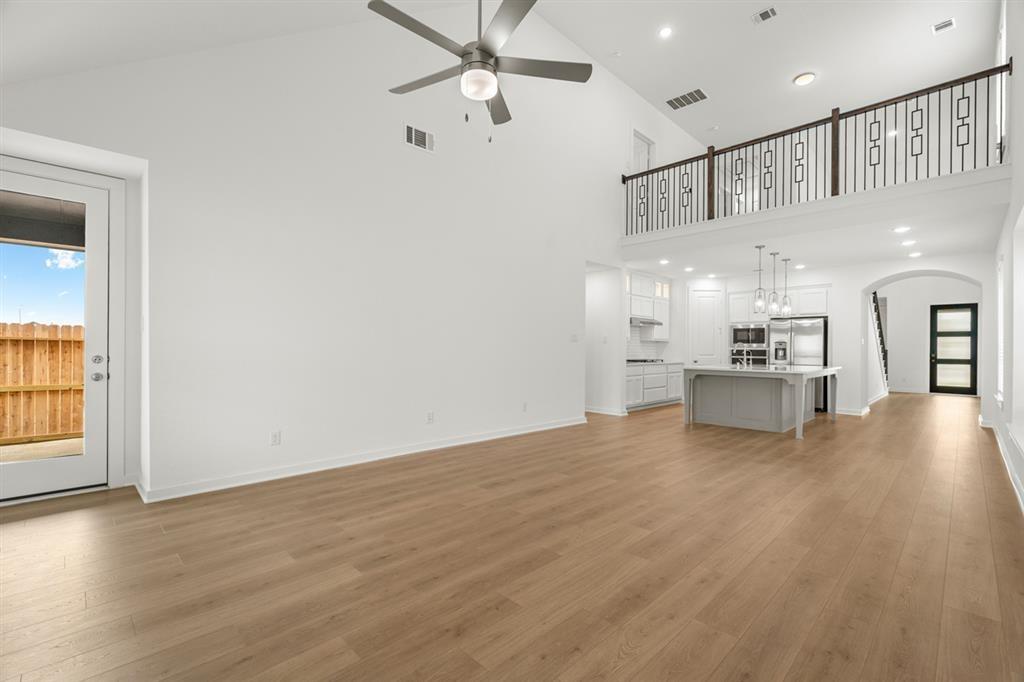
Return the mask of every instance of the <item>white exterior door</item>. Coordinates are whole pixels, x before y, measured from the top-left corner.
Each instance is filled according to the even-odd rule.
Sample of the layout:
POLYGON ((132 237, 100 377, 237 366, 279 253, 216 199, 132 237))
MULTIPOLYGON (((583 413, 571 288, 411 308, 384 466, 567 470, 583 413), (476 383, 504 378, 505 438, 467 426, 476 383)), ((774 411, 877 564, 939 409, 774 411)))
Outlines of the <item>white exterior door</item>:
POLYGON ((690 361, 696 364, 706 365, 723 364, 722 357, 723 348, 722 339, 723 330, 722 325, 723 310, 722 291, 692 290, 689 293, 689 323, 690 361))
MULTIPOLYGON (((2 169, 0 173, 0 189, 7 193, 9 203, 50 205, 60 201, 84 210, 84 237, 79 231, 76 245, 52 241, 61 230, 49 231, 35 223, 12 221, 13 229, 0 240, 8 249, 38 249, 39 256, 30 255, 23 260, 34 267, 82 273, 82 305, 79 310, 82 326, 62 323, 46 324, 46 319, 28 319, 12 307, 17 304, 8 298, 0 308, 0 321, 10 336, 15 328, 20 338, 1 341, 9 356, 0 376, 0 400, 4 401, 0 415, 0 499, 4 500, 107 484, 108 394, 108 320, 109 198, 107 190, 2 169), (68 328, 77 343, 61 345, 68 328)), ((14 279, 44 282, 45 269, 37 278, 12 270, 3 274, 9 286, 14 279)))

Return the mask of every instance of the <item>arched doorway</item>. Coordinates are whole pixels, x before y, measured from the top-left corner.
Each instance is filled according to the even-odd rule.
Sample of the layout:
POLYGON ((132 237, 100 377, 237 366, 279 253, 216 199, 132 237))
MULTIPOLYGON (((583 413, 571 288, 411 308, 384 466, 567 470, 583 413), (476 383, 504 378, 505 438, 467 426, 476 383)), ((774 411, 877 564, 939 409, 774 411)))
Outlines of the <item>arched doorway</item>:
MULTIPOLYGON (((860 379, 861 393, 867 403, 878 399, 877 384, 872 372, 879 372, 878 339, 876 335, 877 319, 873 319, 874 303, 871 296, 876 292, 900 291, 911 300, 893 310, 892 302, 888 300, 889 316, 902 330, 899 351, 894 357, 894 347, 889 347, 888 366, 883 368, 890 370, 886 379, 887 391, 927 393, 933 390, 930 380, 935 376, 935 359, 931 358, 932 330, 930 324, 931 306, 972 302, 980 309, 983 297, 983 285, 979 280, 959 272, 934 269, 918 269, 894 273, 875 280, 861 290, 861 332, 866 342, 861 347, 860 379), (921 280, 921 288, 900 287, 901 283, 910 284, 909 280, 921 280), (942 287, 943 280, 952 286, 942 287), (960 293, 951 295, 950 290, 960 293)), ((974 353, 979 365, 986 360, 974 353)))

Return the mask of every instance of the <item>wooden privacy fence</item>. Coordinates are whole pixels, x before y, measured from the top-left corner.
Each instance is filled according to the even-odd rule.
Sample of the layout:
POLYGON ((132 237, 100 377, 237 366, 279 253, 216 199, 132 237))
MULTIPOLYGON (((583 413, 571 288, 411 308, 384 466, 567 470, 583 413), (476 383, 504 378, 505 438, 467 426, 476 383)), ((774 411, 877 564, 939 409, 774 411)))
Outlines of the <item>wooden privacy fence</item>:
POLYGON ((84 326, 0 323, 0 445, 6 445, 82 436, 84 396, 84 326))

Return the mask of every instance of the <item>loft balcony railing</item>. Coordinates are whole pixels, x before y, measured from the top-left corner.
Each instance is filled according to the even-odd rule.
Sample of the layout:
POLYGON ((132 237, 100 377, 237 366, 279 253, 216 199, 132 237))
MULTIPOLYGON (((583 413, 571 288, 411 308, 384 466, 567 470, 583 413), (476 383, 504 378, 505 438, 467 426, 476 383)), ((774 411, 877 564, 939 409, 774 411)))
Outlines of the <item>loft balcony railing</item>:
POLYGON ((705 154, 621 178, 625 186, 626 236, 635 236, 731 216, 750 213, 998 165, 1003 162, 1006 77, 1012 74, 1012 59, 1006 64, 850 111, 833 110, 828 117, 721 149, 709 148, 705 154))

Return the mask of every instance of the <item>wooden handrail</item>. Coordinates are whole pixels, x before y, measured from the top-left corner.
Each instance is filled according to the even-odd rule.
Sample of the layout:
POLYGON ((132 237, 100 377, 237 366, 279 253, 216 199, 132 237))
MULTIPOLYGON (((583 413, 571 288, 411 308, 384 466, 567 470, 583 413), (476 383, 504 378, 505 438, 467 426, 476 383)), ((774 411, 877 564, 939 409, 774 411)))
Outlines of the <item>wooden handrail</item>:
POLYGON ((715 154, 723 154, 738 150, 745 147, 765 142, 794 133, 831 122, 831 117, 825 117, 805 124, 794 126, 785 130, 765 135, 737 144, 717 150, 715 154))
POLYGON ((980 71, 973 74, 925 88, 900 96, 891 98, 869 105, 841 113, 841 118, 845 119, 850 117, 904 101, 909 99, 926 95, 987 77, 1005 72, 1012 75, 1012 57, 1008 63, 980 71))
POLYGON ((699 155, 651 169, 644 171, 628 175, 622 174, 622 183, 624 184, 629 180, 671 169, 701 160, 707 157, 705 152, 699 155))

